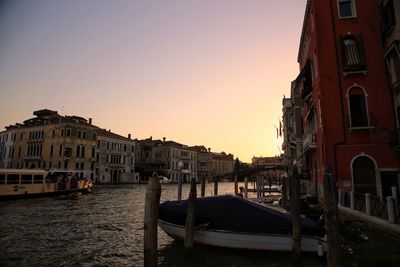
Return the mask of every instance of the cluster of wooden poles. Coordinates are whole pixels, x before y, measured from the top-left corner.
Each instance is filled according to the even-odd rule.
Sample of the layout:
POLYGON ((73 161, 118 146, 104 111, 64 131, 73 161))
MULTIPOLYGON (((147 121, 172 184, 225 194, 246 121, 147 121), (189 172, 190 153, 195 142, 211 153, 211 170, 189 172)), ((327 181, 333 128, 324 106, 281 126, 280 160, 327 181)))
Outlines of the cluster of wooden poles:
MULTIPOLYGON (((158 176, 155 174, 149 180, 147 187, 145 199, 144 230, 144 266, 153 267, 158 265, 158 231, 157 227, 159 211, 159 204, 161 193, 161 187, 158 176)), ((337 204, 334 181, 331 173, 325 170, 324 188, 325 196, 324 207, 328 249, 327 258, 327 262, 329 267, 341 266, 341 262, 338 243, 338 219, 337 204)), ((296 258, 300 256, 301 233, 300 224, 301 203, 300 200, 300 187, 298 173, 294 167, 289 176, 289 181, 290 205, 293 223, 293 253, 296 258)), ((188 201, 188 207, 186 217, 184 245, 186 249, 190 250, 193 246, 193 231, 195 220, 195 201, 197 197, 196 182, 192 177, 190 191, 188 201)), ((282 187, 282 191, 283 207, 286 208, 286 180, 282 187)), ((178 183, 178 201, 182 196, 182 180, 180 179, 178 183)), ((205 193, 205 179, 201 180, 201 196, 204 197, 205 193)), ((247 198, 248 180, 246 176, 244 187, 244 197, 247 198)), ((214 195, 218 195, 218 180, 214 180, 214 195)), ((238 185, 237 178, 235 175, 234 191, 236 196, 238 193, 238 185)))

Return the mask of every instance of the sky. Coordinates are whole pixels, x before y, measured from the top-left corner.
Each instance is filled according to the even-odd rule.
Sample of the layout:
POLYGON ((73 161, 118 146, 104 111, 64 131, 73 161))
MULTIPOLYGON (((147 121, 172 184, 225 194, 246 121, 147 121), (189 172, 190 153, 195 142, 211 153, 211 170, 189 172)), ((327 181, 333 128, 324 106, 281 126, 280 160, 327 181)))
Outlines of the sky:
POLYGON ((215 152, 231 153, 244 162, 251 162, 252 156, 273 156, 281 154, 282 138, 277 138, 275 126, 279 126, 279 120, 282 116, 282 97, 290 95, 290 83, 298 74, 297 56, 306 0, 288 0, 282 1, 260 0, 61 0, 0 0, 0 129, 32 117, 33 111, 45 108, 58 111, 61 115, 74 115, 93 119, 93 124, 125 136, 131 133, 133 138, 142 139, 148 138, 172 140, 187 145, 203 145, 215 152))

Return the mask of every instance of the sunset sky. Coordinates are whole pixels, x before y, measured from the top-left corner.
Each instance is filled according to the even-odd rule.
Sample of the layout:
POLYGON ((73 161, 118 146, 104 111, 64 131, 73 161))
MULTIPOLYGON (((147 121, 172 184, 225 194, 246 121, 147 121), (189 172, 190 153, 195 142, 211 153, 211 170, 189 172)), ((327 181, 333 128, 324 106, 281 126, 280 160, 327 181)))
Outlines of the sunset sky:
POLYGON ((46 108, 56 110, 63 115, 75 115, 93 119, 94 124, 125 136, 130 132, 134 138, 143 139, 151 136, 155 139, 167 138, 187 145, 204 145, 216 152, 232 153, 242 161, 249 162, 253 156, 272 156, 280 154, 282 139, 277 139, 274 125, 278 126, 282 113, 282 98, 289 95, 291 82, 298 74, 297 54, 306 0, 273 1, 269 0, 85 0, 12 0, 0 2, 0 128, 31 118, 34 110, 46 108))

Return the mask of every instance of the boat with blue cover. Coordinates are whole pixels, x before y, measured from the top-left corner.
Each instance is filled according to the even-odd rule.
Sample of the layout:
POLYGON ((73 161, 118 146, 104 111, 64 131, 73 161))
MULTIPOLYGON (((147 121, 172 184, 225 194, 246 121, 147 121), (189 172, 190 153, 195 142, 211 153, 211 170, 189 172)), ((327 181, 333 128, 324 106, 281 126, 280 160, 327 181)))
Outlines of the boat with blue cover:
MULTIPOLYGON (((201 244, 228 248, 261 250, 284 251, 291 251, 293 242, 292 235, 292 219, 290 214, 281 212, 263 205, 260 205, 243 198, 230 195, 222 195, 195 199, 195 219, 194 242, 201 244)), ((185 235, 185 225, 187 205, 187 200, 178 200, 174 201, 166 201, 160 205, 159 214, 159 225, 167 234, 176 239, 183 239, 185 235)), ((307 218, 301 218, 301 251, 306 252, 317 252, 321 255, 326 249, 325 230, 313 221, 307 218)))

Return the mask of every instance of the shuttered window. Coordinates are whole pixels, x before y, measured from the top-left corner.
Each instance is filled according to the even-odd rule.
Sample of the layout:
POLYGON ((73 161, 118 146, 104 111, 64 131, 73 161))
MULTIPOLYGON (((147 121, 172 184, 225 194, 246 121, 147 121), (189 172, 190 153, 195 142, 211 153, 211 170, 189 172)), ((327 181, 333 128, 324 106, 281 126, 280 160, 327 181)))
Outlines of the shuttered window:
POLYGON ((366 70, 365 57, 364 48, 362 39, 361 35, 357 36, 352 35, 348 35, 341 39, 342 46, 343 62, 343 72, 351 72, 364 71, 366 70))

